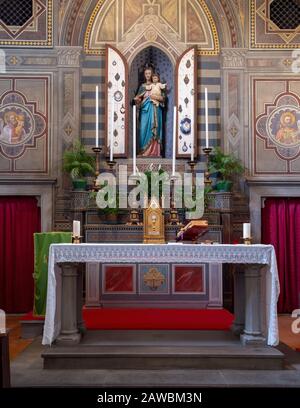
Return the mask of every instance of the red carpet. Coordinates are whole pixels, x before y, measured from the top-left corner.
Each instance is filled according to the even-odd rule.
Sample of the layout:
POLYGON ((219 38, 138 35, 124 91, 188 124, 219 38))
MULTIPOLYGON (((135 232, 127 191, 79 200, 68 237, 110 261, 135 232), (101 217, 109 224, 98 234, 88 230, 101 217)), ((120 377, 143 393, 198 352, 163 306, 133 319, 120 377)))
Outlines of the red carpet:
POLYGON ((32 311, 30 312, 29 312, 20 319, 20 321, 35 321, 44 320, 44 317, 40 316, 35 316, 33 315, 33 311, 32 311))
MULTIPOLYGON (((155 330, 229 330, 232 324, 234 317, 231 313, 224 309, 207 310, 187 309, 124 309, 126 308, 115 309, 83 308, 83 316, 87 329, 91 330, 120 329, 137 330, 141 329, 148 330, 152 329, 155 330)), ((44 320, 43 317, 34 317, 31 311, 22 317, 21 321, 44 320)))
POLYGON ((182 330, 229 330, 234 318, 232 314, 225 309, 213 310, 181 309, 90 309, 83 308, 83 315, 87 328, 91 330, 104 329, 126 329, 137 330, 141 329, 182 330))

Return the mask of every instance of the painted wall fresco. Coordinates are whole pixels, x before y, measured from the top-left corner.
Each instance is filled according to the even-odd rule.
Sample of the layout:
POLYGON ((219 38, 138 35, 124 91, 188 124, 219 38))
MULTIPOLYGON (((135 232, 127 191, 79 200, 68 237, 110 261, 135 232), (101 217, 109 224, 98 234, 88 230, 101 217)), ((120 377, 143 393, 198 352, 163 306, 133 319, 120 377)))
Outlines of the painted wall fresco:
POLYGON ((27 173, 48 173, 49 158, 48 145, 49 140, 48 135, 49 103, 49 90, 50 78, 46 76, 33 77, 27 76, 4 76, 0 78, 0 173, 4 173, 9 172, 22 174, 27 173))
POLYGON ((268 78, 255 78, 253 81, 253 89, 254 135, 254 154, 253 169, 255 174, 282 174, 293 175, 300 174, 300 82, 298 79, 268 78))

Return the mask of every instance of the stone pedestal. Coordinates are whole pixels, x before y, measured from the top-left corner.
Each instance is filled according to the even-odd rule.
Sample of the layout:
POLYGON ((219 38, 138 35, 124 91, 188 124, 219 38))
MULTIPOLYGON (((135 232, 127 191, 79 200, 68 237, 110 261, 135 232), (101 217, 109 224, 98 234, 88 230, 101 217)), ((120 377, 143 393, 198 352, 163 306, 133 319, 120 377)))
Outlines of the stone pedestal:
POLYGON ((251 265, 247 265, 244 275, 245 277, 245 327, 244 332, 241 336, 241 341, 243 345, 261 345, 266 343, 266 340, 263 335, 262 330, 262 321, 261 292, 261 273, 262 265, 257 265, 253 264, 251 265))
POLYGON ((241 270, 239 266, 237 266, 234 272, 234 313, 235 319, 232 328, 233 334, 239 335, 244 332, 245 322, 245 286, 244 271, 241 270))
MULTIPOLYGON (((61 313, 62 317, 61 322, 61 330, 55 344, 66 346, 67 345, 75 345, 79 343, 81 339, 81 334, 78 329, 78 320, 80 320, 81 311, 79 315, 78 313, 79 307, 81 307, 83 303, 79 301, 77 292, 79 275, 79 264, 73 263, 61 263, 59 265, 62 270, 62 288, 61 313)), ((81 300, 82 294, 80 298, 81 300)))
POLYGON ((86 331, 85 323, 83 319, 82 311, 84 303, 83 298, 83 282, 84 270, 84 266, 83 264, 79 264, 78 268, 77 281, 77 300, 78 298, 77 305, 77 326, 80 333, 85 333, 86 331))

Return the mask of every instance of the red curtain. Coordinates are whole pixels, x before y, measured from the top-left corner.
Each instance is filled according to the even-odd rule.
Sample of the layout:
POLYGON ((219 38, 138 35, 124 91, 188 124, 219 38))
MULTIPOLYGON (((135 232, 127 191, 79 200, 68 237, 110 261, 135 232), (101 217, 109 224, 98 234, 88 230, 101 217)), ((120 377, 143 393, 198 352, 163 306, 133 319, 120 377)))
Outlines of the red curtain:
POLYGON ((41 227, 40 216, 40 208, 38 207, 36 198, 32 197, 0 197, 0 308, 7 313, 22 313, 32 310, 33 304, 33 297, 34 283, 33 279, 34 263, 34 255, 33 232, 40 232, 41 227))
POLYGON ((275 247, 277 258, 281 292, 278 304, 278 311, 281 313, 290 313, 295 309, 299 308, 300 296, 300 198, 267 198, 262 213, 262 243, 271 244, 275 247))

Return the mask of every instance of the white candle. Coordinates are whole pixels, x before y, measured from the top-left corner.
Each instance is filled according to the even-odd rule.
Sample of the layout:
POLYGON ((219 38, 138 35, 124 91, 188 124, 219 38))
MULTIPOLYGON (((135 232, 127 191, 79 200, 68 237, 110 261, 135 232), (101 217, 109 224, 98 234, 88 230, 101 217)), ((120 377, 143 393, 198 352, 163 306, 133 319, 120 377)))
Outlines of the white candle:
POLYGON ((80 235, 80 221, 78 221, 74 220, 73 223, 73 237, 79 237, 80 235))
POLYGON ((99 89, 97 84, 96 89, 96 147, 99 147, 99 89))
POLYGON ((111 125, 110 142, 110 161, 113 161, 113 148, 114 128, 114 101, 112 98, 112 102, 111 119, 111 125))
POLYGON ((172 167, 172 173, 173 177, 175 175, 176 167, 176 141, 177 137, 176 133, 177 115, 177 108, 178 107, 174 106, 173 121, 173 142, 172 167))
POLYGON ((136 173, 136 105, 133 105, 133 174, 135 177, 136 173))
MULTIPOLYGON (((194 135, 193 137, 192 135, 192 139, 191 152, 191 160, 193 163, 194 159, 194 135)), ((191 134, 193 135, 193 133, 191 134)))
POLYGON ((251 236, 251 224, 249 223, 243 223, 243 238, 250 238, 251 236))
POLYGON ((206 87, 205 89, 205 124, 206 142, 206 148, 210 147, 209 146, 209 141, 208 124, 208 91, 206 87))

